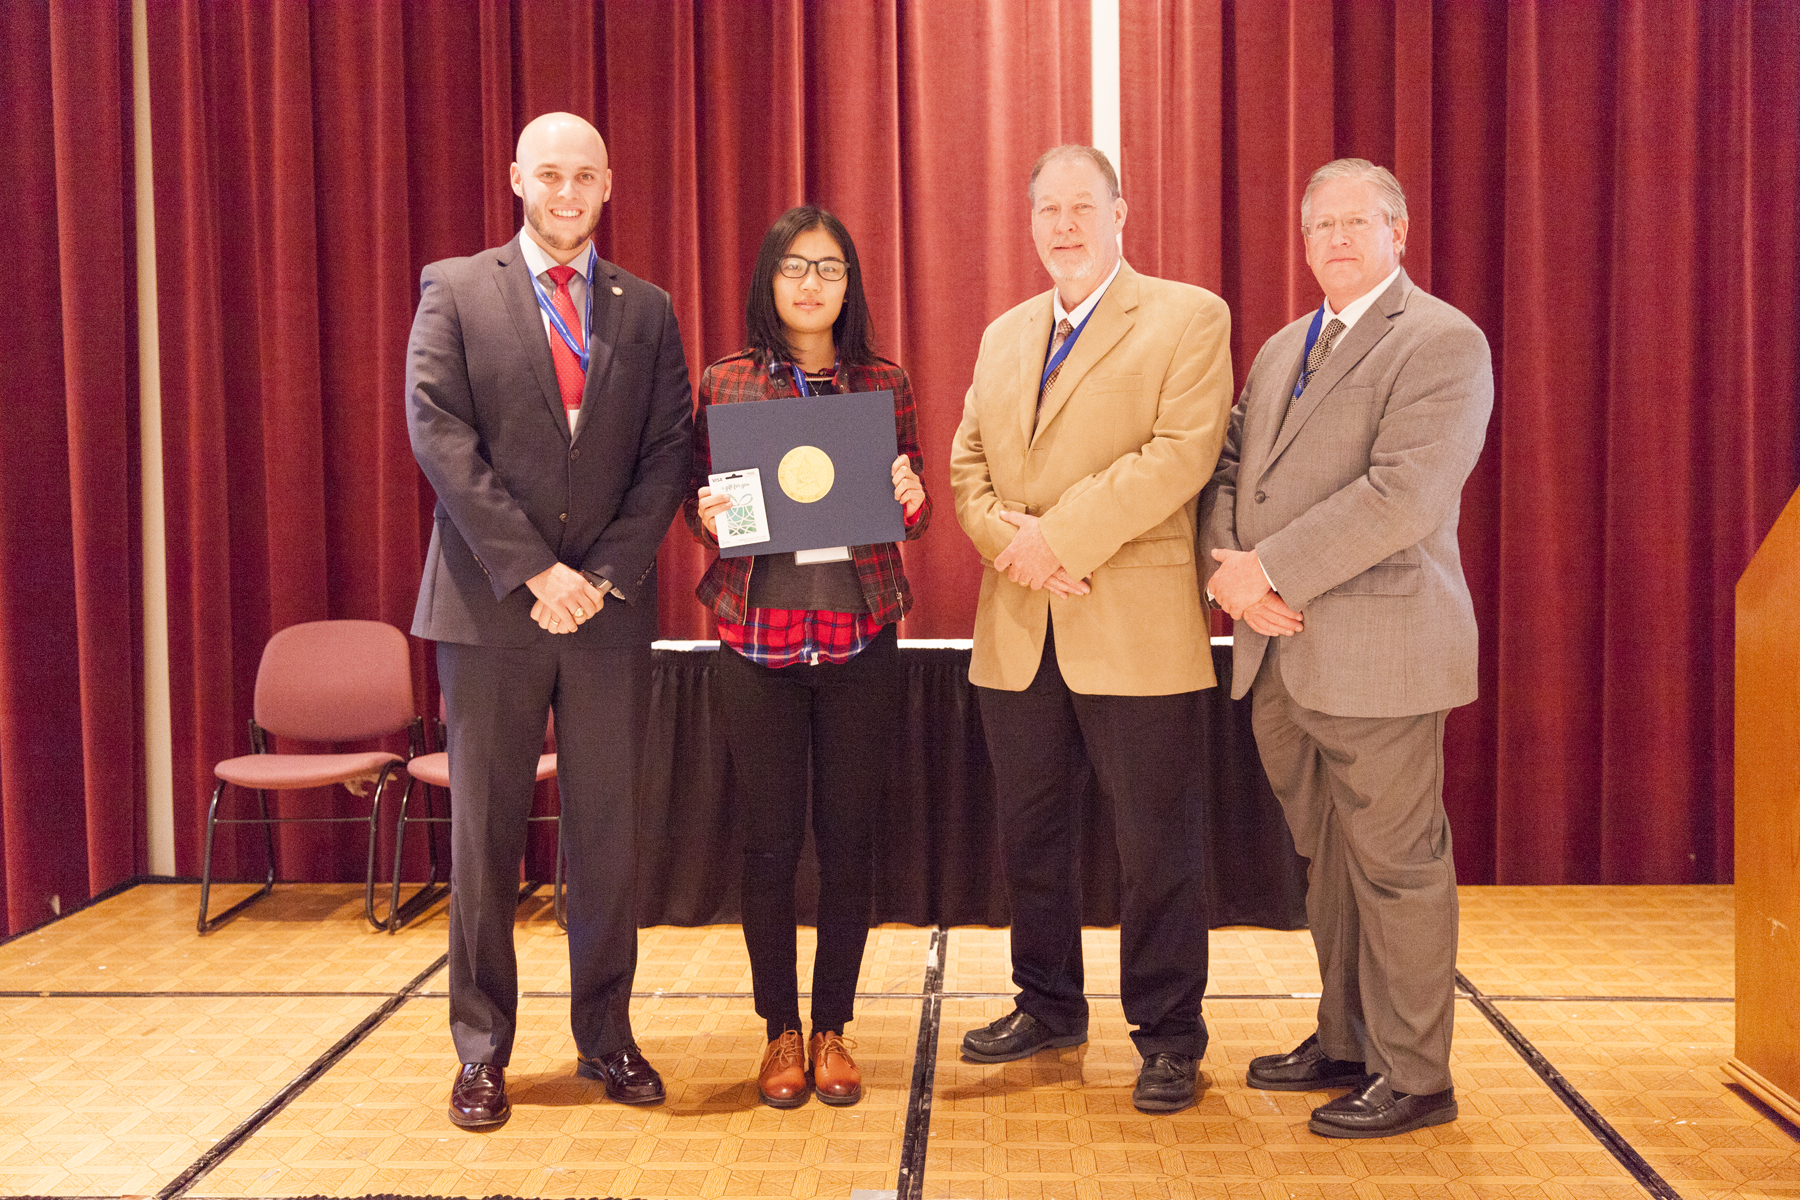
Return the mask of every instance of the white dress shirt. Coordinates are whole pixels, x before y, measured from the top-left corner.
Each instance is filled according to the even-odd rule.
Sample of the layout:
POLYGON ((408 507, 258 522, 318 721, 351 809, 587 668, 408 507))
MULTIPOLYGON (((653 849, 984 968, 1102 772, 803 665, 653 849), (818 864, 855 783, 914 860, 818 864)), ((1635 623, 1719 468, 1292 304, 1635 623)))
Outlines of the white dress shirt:
POLYGON ((1346 305, 1345 310, 1341 313, 1333 313, 1328 299, 1323 305, 1325 325, 1334 318, 1342 322, 1345 327, 1339 335, 1340 340, 1375 301, 1397 278, 1402 268, 1398 267, 1373 288, 1346 305))

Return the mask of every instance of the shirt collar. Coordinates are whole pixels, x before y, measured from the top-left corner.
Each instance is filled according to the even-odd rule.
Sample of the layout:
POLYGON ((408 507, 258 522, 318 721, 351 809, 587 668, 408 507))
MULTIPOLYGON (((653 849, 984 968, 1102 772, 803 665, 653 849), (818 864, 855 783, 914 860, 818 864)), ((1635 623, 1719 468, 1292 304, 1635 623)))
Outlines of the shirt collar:
POLYGON ((1054 324, 1058 324, 1065 319, 1069 320, 1072 326, 1079 326, 1086 320, 1116 277, 1124 261, 1121 255, 1106 280, 1070 312, 1064 309, 1058 289, 1053 289, 1053 312, 1054 324))
MULTIPOLYGON (((541 276, 553 267, 559 265, 532 237, 527 229, 521 228, 519 240, 526 263, 533 276, 541 276)), ((575 267, 579 276, 590 283, 589 268, 592 262, 592 243, 590 238, 568 265, 575 267)))
POLYGON ((1402 268, 1397 266, 1394 271, 1373 288, 1348 304, 1342 313, 1333 313, 1328 299, 1324 304, 1325 322, 1335 318, 1343 323, 1344 333, 1348 331, 1398 277, 1402 268))

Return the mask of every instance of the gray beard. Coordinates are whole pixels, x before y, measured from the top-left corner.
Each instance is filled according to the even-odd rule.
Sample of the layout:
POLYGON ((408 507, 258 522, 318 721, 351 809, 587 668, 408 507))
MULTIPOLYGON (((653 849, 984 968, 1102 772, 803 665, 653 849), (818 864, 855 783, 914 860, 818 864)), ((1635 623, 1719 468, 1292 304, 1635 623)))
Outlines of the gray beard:
POLYGON ((1058 265, 1053 255, 1046 270, 1052 279, 1059 284, 1079 281, 1086 278, 1094 271, 1096 264, 1096 257, 1092 251, 1087 251, 1076 268, 1072 268, 1058 265))

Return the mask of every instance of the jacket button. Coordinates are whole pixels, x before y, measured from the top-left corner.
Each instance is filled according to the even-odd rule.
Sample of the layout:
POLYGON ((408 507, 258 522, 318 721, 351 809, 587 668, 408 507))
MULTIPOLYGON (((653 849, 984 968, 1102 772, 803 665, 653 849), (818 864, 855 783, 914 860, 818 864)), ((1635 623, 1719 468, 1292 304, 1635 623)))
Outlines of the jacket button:
POLYGON ((1255 495, 1256 502, 1260 504, 1266 501, 1267 497, 1265 492, 1259 490, 1255 495))
POLYGON ((581 453, 580 448, 571 448, 570 455, 571 459, 578 459, 581 453))
POLYGON ((562 512, 564 513, 559 513, 559 521, 566 523, 568 516, 566 512, 562 512))

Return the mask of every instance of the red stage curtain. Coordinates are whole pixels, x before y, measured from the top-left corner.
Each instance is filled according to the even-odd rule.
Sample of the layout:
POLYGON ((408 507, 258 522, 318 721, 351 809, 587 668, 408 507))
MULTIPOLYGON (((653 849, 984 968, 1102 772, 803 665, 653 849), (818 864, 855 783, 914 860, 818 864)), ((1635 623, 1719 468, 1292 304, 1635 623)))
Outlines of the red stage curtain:
MULTIPOLYGON (((1030 165, 1045 146, 1090 137, 1086 0, 1020 7, 971 2, 917 6, 538 0, 272 7, 250 0, 152 5, 150 35, 167 481, 177 851, 181 871, 196 870, 213 762, 242 750, 258 655, 271 632, 300 620, 361 616, 409 626, 432 502, 407 449, 402 404, 403 353, 422 265, 510 239, 522 219, 506 178, 516 132, 531 115, 560 108, 591 116, 609 140, 615 190, 598 235, 600 253, 672 292, 693 369, 742 346, 744 291, 763 231, 783 209, 809 199, 838 211, 859 241, 882 348, 911 369, 920 398, 928 485, 948 497, 946 455, 981 329, 992 315, 1044 287, 1029 239, 1024 189, 1030 165)), ((945 507, 941 531, 908 551, 921 602, 905 629, 911 637, 967 634, 978 563, 945 507)), ((665 636, 705 636, 711 626, 691 594, 706 559, 679 525, 663 548, 660 605, 665 636)), ((360 870, 356 829, 287 828, 282 842, 283 874, 326 879, 360 870)), ((260 868, 257 834, 221 837, 218 868, 228 877, 260 868)), ((295 804, 353 814, 360 804, 337 792, 295 804)), ((421 708, 432 705, 430 662, 420 648, 421 708)))
MULTIPOLYGON (((1483 700, 1452 718, 1450 794, 1464 878, 1513 882, 1729 879, 1731 584, 1794 483, 1800 18, 1787 4, 1231 3, 1144 0, 1123 9, 1126 249, 1139 268, 1216 287, 1233 305, 1239 375, 1264 337, 1318 299, 1294 232, 1302 180, 1324 158, 1356 152, 1394 165, 1413 196, 1412 275, 1479 321, 1495 345, 1501 404, 1464 504, 1465 555, 1483 626, 1483 700)), ((420 0, 398 5, 269 6, 247 0, 169 0, 150 9, 179 870, 195 870, 212 762, 242 750, 256 662, 269 632, 302 619, 357 615, 408 625, 431 504, 404 442, 400 365, 422 263, 510 238, 520 219, 504 175, 521 121, 552 106, 589 113, 609 138, 617 178, 601 252, 674 293, 694 369, 737 346, 750 257, 770 218, 802 198, 833 206, 857 233, 883 347, 912 371, 920 395, 929 487, 946 496, 945 455, 982 326, 1044 285, 1026 234, 1023 179, 1039 149, 1089 136, 1087 1, 845 5, 716 1, 420 0)), ((0 8, 0 214, 17 259, 0 339, 0 848, 10 929, 143 868, 135 343, 128 25, 123 7, 54 2, 0 8)), ((945 508, 938 530, 906 551, 920 598, 909 636, 967 632, 976 562, 945 508)), ((677 531, 663 550, 662 628, 673 637, 707 630, 689 591, 704 557, 677 531)), ((285 839, 286 873, 322 879, 357 872, 356 831, 285 839)), ((225 838, 221 869, 254 872, 260 853, 225 838)), ((419 647, 420 708, 434 704, 427 650, 419 647)))
POLYGON ((1570 5, 1546 1, 1215 4, 1156 0, 1126 7, 1122 29, 1127 252, 1139 268, 1218 287, 1232 306, 1238 379, 1268 335, 1320 301, 1297 235, 1299 197, 1311 169, 1334 156, 1363 156, 1393 167, 1410 195, 1409 274, 1477 320, 1493 344, 1499 396, 1484 455, 1463 497, 1462 546, 1482 629, 1482 699, 1452 716, 1446 765, 1460 876, 1469 883, 1708 882, 1732 878, 1732 621, 1734 581, 1796 484, 1796 146, 1800 144, 1800 11, 1787 3, 1570 5))
POLYGON ((7 931, 30 927, 135 874, 144 854, 141 686, 141 576, 137 458, 137 360, 129 15, 123 8, 55 1, 0 6, 0 242, 9 248, 7 296, 0 308, 0 654, 0 842, 7 931))

